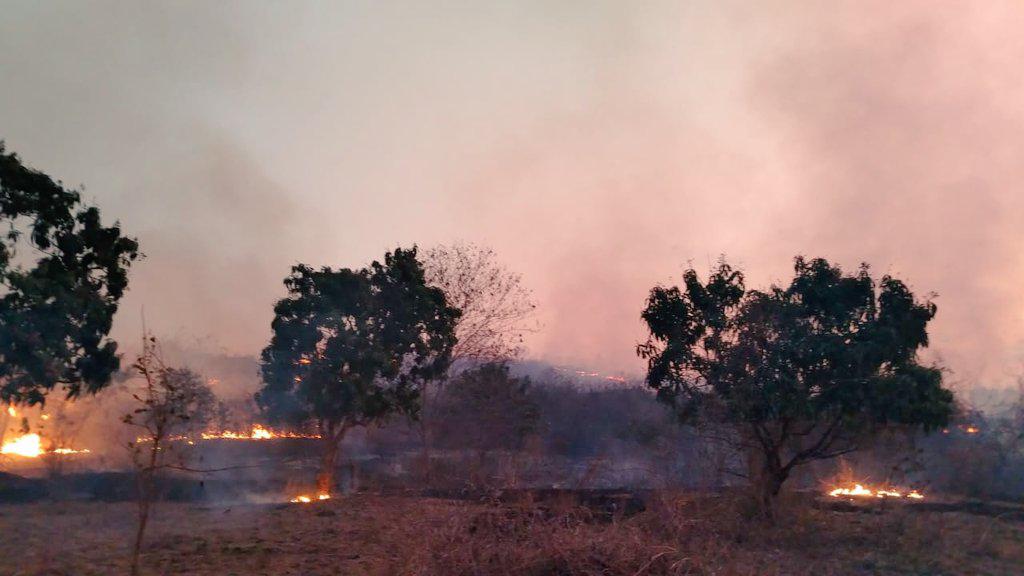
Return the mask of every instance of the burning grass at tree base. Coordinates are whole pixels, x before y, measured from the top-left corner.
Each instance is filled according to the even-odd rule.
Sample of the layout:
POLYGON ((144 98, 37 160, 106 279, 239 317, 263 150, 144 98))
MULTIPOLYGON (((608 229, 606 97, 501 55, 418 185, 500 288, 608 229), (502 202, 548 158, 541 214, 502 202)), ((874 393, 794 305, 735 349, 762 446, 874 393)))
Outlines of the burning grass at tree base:
MULTIPOLYGON (((64 446, 45 446, 49 442, 38 433, 25 433, 9 439, 5 439, 0 447, 0 454, 26 458, 37 458, 47 454, 70 455, 91 453, 90 449, 76 449, 64 446)), ((214 430, 202 432, 197 439, 202 441, 223 440, 256 441, 283 439, 318 439, 319 435, 273 430, 257 424, 249 430, 242 431, 222 430, 214 430)), ((182 436, 176 436, 169 439, 175 442, 187 442, 192 445, 195 441, 191 438, 182 436)), ((144 443, 149 440, 143 438, 137 438, 136 443, 144 443)))
MULTIPOLYGON (((752 516, 745 499, 735 494, 703 495, 661 493, 650 496, 646 512, 608 522, 599 520, 585 508, 541 509, 531 505, 489 504, 408 497, 346 496, 308 506, 280 505, 223 507, 165 503, 159 507, 143 557, 144 574, 222 575, 232 573, 325 575, 329 574, 504 575, 582 574, 623 575, 716 574, 814 575, 823 574, 1020 574, 1024 568, 1024 524, 987 517, 922 511, 913 506, 894 508, 883 514, 855 514, 812 508, 800 499, 782 502, 780 518, 772 525, 752 516)), ((0 573, 40 574, 111 574, 124 572, 132 504, 54 503, 0 507, 0 573)))

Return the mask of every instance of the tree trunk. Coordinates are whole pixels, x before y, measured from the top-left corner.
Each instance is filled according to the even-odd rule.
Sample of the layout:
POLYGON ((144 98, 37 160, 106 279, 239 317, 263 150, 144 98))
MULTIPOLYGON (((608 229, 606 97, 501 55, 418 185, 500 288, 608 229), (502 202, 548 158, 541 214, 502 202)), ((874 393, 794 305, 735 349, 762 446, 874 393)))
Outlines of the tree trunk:
POLYGON ((131 576, 138 576, 142 544, 156 490, 155 478, 162 434, 155 438, 149 453, 148 466, 138 471, 137 481, 138 525, 132 553, 130 572, 131 576))
POLYGON ((776 500, 788 475, 788 471, 781 466, 778 453, 766 453, 761 450, 752 450, 749 455, 748 466, 750 477, 761 512, 766 519, 774 520, 776 511, 776 500))
POLYGON ((760 502, 762 513, 767 519, 772 520, 775 518, 776 508, 776 500, 780 492, 784 478, 780 478, 777 474, 766 470, 764 475, 761 480, 760 492, 760 502))
POLYGON ((148 522, 150 503, 148 497, 143 497, 139 504, 138 518, 139 520, 133 548, 130 572, 131 576, 138 576, 141 550, 145 530, 148 522))
POLYGON ((424 483, 428 486, 432 485, 433 480, 432 467, 432 459, 431 442, 427 419, 424 415, 419 422, 419 428, 421 440, 421 450, 422 470, 424 483))
POLYGON ((432 485, 434 478, 432 460, 432 434, 434 424, 432 411, 433 407, 433 398, 430 397, 430 382, 426 382, 423 386, 422 392, 420 396, 420 406, 418 424, 421 442, 421 453, 423 481, 428 486, 432 485))
POLYGON ((320 467, 316 477, 316 486, 318 495, 323 494, 329 495, 334 491, 335 483, 336 464, 340 439, 336 439, 333 434, 325 434, 322 450, 320 467))

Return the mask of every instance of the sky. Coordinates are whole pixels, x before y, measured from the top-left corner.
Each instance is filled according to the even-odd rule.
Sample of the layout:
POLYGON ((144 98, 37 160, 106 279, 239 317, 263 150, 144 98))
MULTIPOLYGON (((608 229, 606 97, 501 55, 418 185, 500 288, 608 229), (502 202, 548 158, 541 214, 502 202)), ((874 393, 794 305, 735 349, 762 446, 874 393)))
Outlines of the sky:
POLYGON ((754 288, 787 279, 795 254, 826 257, 853 271, 861 261, 906 280, 918 294, 937 293, 930 359, 940 361, 962 385, 1006 386, 1024 369, 1024 92, 1024 6, 1018 2, 619 2, 128 2, 7 0, 0 18, 0 138, 25 161, 75 187, 140 241, 146 258, 136 265, 113 332, 118 339, 139 339, 141 317, 158 336, 201 340, 230 354, 256 355, 269 339, 273 300, 285 295, 281 281, 295 263, 357 268, 399 245, 471 242, 492 247, 535 293, 541 329, 528 340, 529 357, 632 376, 643 369, 633 349, 645 336, 638 316, 650 287, 677 282, 685 266, 705 270, 721 255, 743 268, 754 288))

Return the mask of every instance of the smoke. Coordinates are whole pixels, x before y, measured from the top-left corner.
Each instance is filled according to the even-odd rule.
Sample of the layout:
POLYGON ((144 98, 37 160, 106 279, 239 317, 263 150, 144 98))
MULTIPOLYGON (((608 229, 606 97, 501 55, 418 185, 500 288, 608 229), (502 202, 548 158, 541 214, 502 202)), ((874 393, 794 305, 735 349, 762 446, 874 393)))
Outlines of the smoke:
POLYGON ((1024 14, 1019 5, 993 3, 969 9, 921 3, 915 6, 879 4, 822 15, 815 29, 799 47, 783 54, 754 77, 754 105, 792 141, 789 164, 799 175, 796 198, 779 206, 779 220, 788 223, 787 235, 800 244, 850 263, 863 260, 908 279, 919 292, 938 291, 939 312, 932 341, 960 380, 1003 381, 1020 371, 1024 303, 1016 287, 1024 276, 1021 242, 1024 234, 1024 197, 1016 190, 1024 177, 1020 162, 1024 87, 1013 73, 1013 63, 1024 56, 1024 45, 1018 33, 1024 14))
POLYGON ((745 268, 753 286, 786 279, 793 255, 826 256, 851 268, 864 261, 907 280, 920 293, 939 293, 932 347, 961 380, 1001 383, 1020 370, 1024 299, 1014 287, 1024 278, 1020 153, 1022 88, 1016 70, 1024 52, 1019 33, 1024 10, 1011 3, 964 8, 921 3, 853 3, 823 7, 695 2, 484 5, 477 2, 445 5, 181 3, 170 6, 15 2, 0 23, 0 125, 9 148, 69 183, 86 183, 86 196, 139 237, 147 259, 138 266, 114 331, 123 340, 138 339, 143 306, 147 323, 157 334, 212 339, 229 354, 254 356, 269 338, 271 306, 292 263, 359 267, 397 245, 432 244, 460 239, 491 245, 537 294, 543 329, 528 342, 532 357, 631 374, 642 369, 632 350, 643 335, 638 313, 651 286, 677 280, 684 265, 704 268, 721 253, 745 268))

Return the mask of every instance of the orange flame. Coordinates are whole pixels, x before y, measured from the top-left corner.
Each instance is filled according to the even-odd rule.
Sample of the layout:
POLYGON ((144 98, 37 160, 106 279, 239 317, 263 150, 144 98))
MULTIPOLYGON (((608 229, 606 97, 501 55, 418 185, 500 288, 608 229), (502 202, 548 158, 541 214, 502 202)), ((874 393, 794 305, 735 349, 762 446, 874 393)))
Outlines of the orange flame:
POLYGON ((901 491, 890 489, 877 489, 873 490, 865 487, 861 484, 856 484, 851 488, 836 488, 828 492, 829 496, 834 497, 865 497, 888 498, 903 498, 904 496, 911 499, 922 499, 925 497, 915 489, 904 495, 901 491))
POLYGON ((33 433, 26 434, 4 443, 0 449, 0 454, 18 456, 30 458, 35 458, 47 453, 64 455, 90 453, 88 449, 77 450, 64 447, 59 447, 47 450, 42 447, 42 439, 38 434, 33 433))
MULTIPOLYGON (((310 503, 314 501, 313 497, 306 495, 300 495, 295 497, 290 500, 291 503, 310 503)), ((331 497, 329 494, 321 493, 316 496, 317 501, 329 500, 331 497)))

